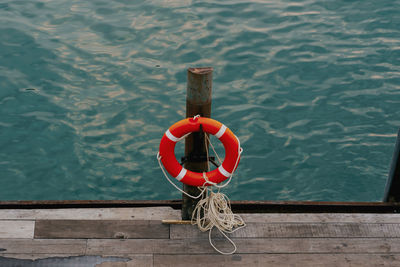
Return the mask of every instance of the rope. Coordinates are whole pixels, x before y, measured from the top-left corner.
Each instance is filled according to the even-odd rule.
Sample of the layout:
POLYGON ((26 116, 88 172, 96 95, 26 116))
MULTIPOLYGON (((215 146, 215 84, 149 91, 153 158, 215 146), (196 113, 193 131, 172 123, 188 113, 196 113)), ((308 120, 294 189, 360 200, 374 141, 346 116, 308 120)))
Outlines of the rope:
POLYGON ((225 255, 229 255, 235 253, 237 249, 236 244, 225 233, 232 233, 246 226, 246 225, 242 218, 238 215, 233 214, 229 203, 229 199, 221 192, 214 193, 211 188, 200 200, 196 206, 192 214, 192 224, 197 225, 200 231, 204 232, 209 231, 209 241, 211 246, 219 253, 225 255), (233 250, 229 252, 224 252, 218 249, 212 242, 211 234, 214 227, 218 229, 221 234, 232 244, 233 250))
MULTIPOLYGON (((229 184, 236 169, 241 154, 243 150, 240 146, 239 138, 238 141, 238 156, 231 174, 227 182, 221 186, 209 180, 204 171, 203 173, 203 177, 207 183, 219 188, 215 194, 211 187, 197 204, 192 214, 192 224, 197 226, 201 232, 209 231, 209 241, 211 246, 219 253, 225 255, 230 255, 236 252, 237 248, 235 243, 225 233, 232 233, 246 226, 244 220, 238 215, 233 214, 232 210, 231 210, 229 198, 224 194, 220 192, 221 189, 229 184), (233 246, 233 250, 229 252, 224 252, 218 249, 212 242, 211 234, 214 227, 216 227, 219 231, 233 246)), ((205 142, 207 157, 208 158, 208 145, 209 143, 220 164, 223 164, 211 141, 205 132, 205 142)), ((210 171, 210 166, 208 161, 207 163, 208 171, 210 171)))
MULTIPOLYGON (((219 253, 225 255, 229 255, 235 253, 237 249, 236 244, 227 235, 227 233, 232 233, 246 226, 245 222, 239 215, 233 214, 228 197, 219 190, 229 184, 236 169, 241 154, 243 150, 240 146, 240 140, 236 137, 238 141, 238 156, 232 172, 227 182, 221 186, 209 180, 204 171, 203 174, 205 181, 202 187, 198 187, 201 192, 198 196, 193 196, 182 190, 169 179, 168 175, 164 169, 161 162, 161 156, 157 152, 157 160, 162 171, 167 180, 178 190, 189 197, 196 199, 201 198, 197 204, 193 212, 191 221, 192 225, 197 225, 200 231, 204 232, 209 231, 209 241, 211 246, 219 253), (218 229, 221 234, 232 244, 233 250, 229 252, 224 252, 220 250, 213 244, 211 236, 214 227, 218 229), (213 188, 204 185, 209 184, 217 188, 217 192, 213 192, 213 188)), ((207 134, 205 133, 205 142, 207 157, 208 159, 208 143, 210 144, 220 164, 222 163, 207 134)), ((208 171, 210 171, 210 166, 208 160, 207 163, 208 171)), ((197 115, 193 117, 195 119, 200 116, 197 115)), ((185 139, 186 135, 179 139, 185 139)))

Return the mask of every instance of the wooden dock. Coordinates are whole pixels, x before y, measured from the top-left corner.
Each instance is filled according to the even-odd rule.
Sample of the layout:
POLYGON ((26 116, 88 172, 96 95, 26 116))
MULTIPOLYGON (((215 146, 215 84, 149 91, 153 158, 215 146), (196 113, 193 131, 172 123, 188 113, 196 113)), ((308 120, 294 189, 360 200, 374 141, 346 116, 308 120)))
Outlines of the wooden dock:
MULTIPOLYGON (((235 255, 220 255, 210 246, 207 233, 200 233, 194 225, 163 224, 161 220, 180 220, 180 210, 175 210, 170 207, 150 207, 146 208, 95 208, 67 209, 0 209, 0 266, 182 266, 353 266, 400 266, 400 214, 322 213, 297 213, 241 214, 248 226, 230 235, 238 247, 235 255)), ((227 251, 231 250, 230 244, 215 232, 213 236, 218 247, 227 251)))

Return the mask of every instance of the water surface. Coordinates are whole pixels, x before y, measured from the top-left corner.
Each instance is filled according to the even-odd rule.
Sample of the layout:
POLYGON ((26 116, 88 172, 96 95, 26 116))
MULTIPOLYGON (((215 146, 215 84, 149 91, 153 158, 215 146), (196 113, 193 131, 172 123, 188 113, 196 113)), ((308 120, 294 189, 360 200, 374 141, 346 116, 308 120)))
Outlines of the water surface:
POLYGON ((212 116, 232 129, 242 142, 244 154, 232 183, 225 191, 234 200, 313 200, 336 201, 376 201, 382 198, 397 131, 400 125, 400 6, 398 1, 188 1, 6 1, 0 2, 0 200, 85 199, 177 199, 181 194, 164 180, 155 158, 162 133, 173 123, 185 116, 186 68, 196 66, 214 66, 212 116))

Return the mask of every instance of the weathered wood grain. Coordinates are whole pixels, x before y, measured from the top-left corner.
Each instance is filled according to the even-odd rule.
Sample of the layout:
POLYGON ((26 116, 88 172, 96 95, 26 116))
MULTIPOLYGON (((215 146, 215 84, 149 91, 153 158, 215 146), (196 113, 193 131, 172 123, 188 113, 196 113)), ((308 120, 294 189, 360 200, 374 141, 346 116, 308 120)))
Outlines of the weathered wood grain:
POLYGON ((34 228, 35 222, 33 221, 27 221, 5 220, 0 220, 0 238, 33 238, 34 228))
POLYGON ((69 209, 8 209, 0 210, 0 220, 10 219, 27 220, 106 220, 156 220, 171 219, 169 220, 181 219, 180 210, 175 210, 169 207, 152 207, 148 208, 91 208, 69 209))
POLYGON ((6 257, 0 256, 0 266, 125 266, 151 266, 153 261, 153 256, 145 256, 139 255, 128 258, 122 257, 115 257, 93 256, 82 255, 78 256, 69 256, 63 255, 60 257, 56 257, 52 256, 44 258, 38 259, 20 259, 13 257, 6 257))
MULTIPOLYGON (((169 207, 152 207, 150 208, 91 208, 69 209, 8 209, 0 210, 0 220, 59 220, 63 219, 84 220, 180 220, 180 210, 175 210, 169 207)), ((400 223, 400 214, 388 214, 332 213, 267 213, 250 214, 240 214, 246 222, 263 222, 267 223, 282 222, 334 222, 343 223, 347 222, 358 223, 400 223)))
POLYGON ((298 223, 361 223, 400 223, 400 214, 376 214, 346 213, 278 213, 272 213, 268 214, 255 213, 251 214, 247 213, 248 214, 238 214, 247 222, 279 223, 280 222, 291 223, 289 222, 298 223))
MULTIPOLYGON (((79 254, 0 254, 0 265, 7 260, 10 260, 10 266, 25 266, 21 262, 15 261, 14 264, 12 260, 32 260, 24 263, 28 266, 32 265, 37 266, 60 266, 53 262, 51 263, 46 260, 50 261, 55 258, 59 259, 59 263, 63 262, 62 266, 89 266, 89 264, 77 264, 80 258, 87 257, 92 257, 79 254)), ((147 254, 141 255, 137 254, 135 255, 124 255, 121 262, 115 261, 108 261, 107 257, 112 257, 114 256, 102 255, 100 256, 105 259, 102 263, 95 265, 98 266, 105 267, 109 266, 116 267, 120 266, 122 267, 139 266, 148 267, 153 266, 153 255, 147 254)), ((81 260, 84 261, 85 259, 81 260)))
MULTIPOLYGON (((237 238, 281 238, 286 237, 299 238, 303 237, 305 238, 350 237, 400 237, 400 224, 348 223, 248 223, 247 226, 229 235, 229 236, 237 238)), ((196 226, 190 225, 170 225, 170 239, 200 238, 198 239, 208 238, 208 232, 200 232, 196 226)), ((217 229, 213 229, 213 236, 216 238, 222 238, 222 236, 217 229)))
POLYGON ((82 253, 69 253, 59 254, 53 253, 49 254, 41 253, 36 254, 26 253, 0 253, 0 256, 5 258, 16 259, 22 259, 35 260, 48 258, 52 258, 56 257, 58 258, 71 257, 75 257, 82 256, 82 253))
POLYGON ((132 256, 133 255, 129 256, 130 260, 126 262, 104 262, 100 264, 96 265, 96 267, 138 267, 136 266, 145 267, 152 267, 153 265, 153 255, 136 255, 132 256))
MULTIPOLYGON (((237 246, 237 254, 230 256, 219 255, 209 244, 208 233, 201 233, 196 226, 182 225, 162 224, 163 219, 175 220, 180 218, 179 211, 161 210, 152 213, 154 208, 138 210, 127 208, 120 209, 79 209, 79 211, 67 210, 43 210, 35 211, 21 210, 17 212, 0 210, 0 215, 7 218, 0 221, 0 256, 8 258, 37 259, 88 255, 92 257, 100 256, 104 257, 115 256, 123 259, 110 262, 101 262, 99 266, 154 266, 195 266, 244 266, 248 264, 259 266, 400 266, 400 216, 396 214, 241 214, 249 226, 230 235, 237 246), (39 218, 68 218, 69 219, 43 220, 39 218), (176 218, 165 218, 168 214, 176 218)), ((231 245, 214 229, 213 233, 215 246, 224 251, 231 251, 231 245)))
POLYGON ((162 223, 165 224, 179 224, 177 225, 185 224, 190 225, 193 223, 189 220, 162 220, 162 223))
POLYGON ((285 266, 308 267, 335 267, 339 266, 343 267, 352 266, 399 266, 400 259, 400 255, 382 254, 373 255, 373 254, 331 254, 237 254, 233 255, 175 255, 154 255, 154 267, 169 266, 219 266, 223 267, 228 266, 250 266, 254 267, 258 266, 279 267, 285 266))
POLYGON ((64 254, 75 255, 77 254, 82 255, 85 253, 87 240, 78 239, 62 239, 58 240, 28 239, 0 239, 0 255, 7 254, 64 254))
MULTIPOLYGON (((400 239, 396 238, 393 239, 381 238, 283 238, 241 238, 232 240, 237 244, 237 253, 333 253, 337 254, 356 253, 400 253, 400 239)), ((179 239, 175 240, 161 239, 137 239, 121 240, 99 239, 88 239, 87 254, 92 255, 111 255, 116 256, 136 254, 218 254, 210 245, 208 239, 179 239)), ((214 244, 223 251, 230 251, 232 248, 230 243, 222 239, 217 240, 213 240, 214 244)))
POLYGON ((124 239, 129 238, 169 238, 169 229, 168 225, 164 225, 159 221, 137 220, 132 221, 124 220, 100 220, 96 221, 90 220, 37 220, 35 226, 34 238, 39 238, 116 238, 120 238, 124 239))

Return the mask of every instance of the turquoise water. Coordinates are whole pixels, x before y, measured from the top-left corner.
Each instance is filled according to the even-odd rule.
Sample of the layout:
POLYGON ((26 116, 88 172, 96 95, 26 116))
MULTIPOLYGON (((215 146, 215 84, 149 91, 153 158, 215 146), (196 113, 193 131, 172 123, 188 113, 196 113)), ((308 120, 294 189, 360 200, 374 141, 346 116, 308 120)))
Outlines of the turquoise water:
POLYGON ((135 199, 177 199, 181 196, 163 177, 155 157, 161 137, 166 128, 185 116, 186 68, 196 66, 214 66, 212 117, 226 124, 241 140, 244 152, 237 174, 225 192, 234 200, 312 200, 335 201, 377 201, 382 199, 400 119, 400 1, 192 1, 188 0, 154 1, 0 1, 0 200, 135 199))

